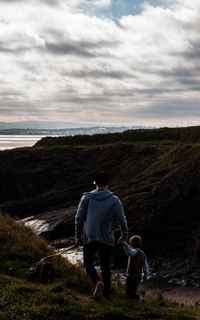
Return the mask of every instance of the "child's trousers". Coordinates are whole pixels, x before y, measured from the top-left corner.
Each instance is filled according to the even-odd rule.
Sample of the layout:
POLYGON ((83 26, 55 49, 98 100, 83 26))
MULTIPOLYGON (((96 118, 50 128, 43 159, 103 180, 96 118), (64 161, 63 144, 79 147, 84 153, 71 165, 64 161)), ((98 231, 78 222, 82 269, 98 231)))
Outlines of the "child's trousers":
POLYGON ((129 298, 136 300, 138 300, 138 299, 140 296, 136 294, 137 287, 138 287, 141 281, 141 275, 139 276, 128 276, 126 280, 126 294, 127 294, 129 298))

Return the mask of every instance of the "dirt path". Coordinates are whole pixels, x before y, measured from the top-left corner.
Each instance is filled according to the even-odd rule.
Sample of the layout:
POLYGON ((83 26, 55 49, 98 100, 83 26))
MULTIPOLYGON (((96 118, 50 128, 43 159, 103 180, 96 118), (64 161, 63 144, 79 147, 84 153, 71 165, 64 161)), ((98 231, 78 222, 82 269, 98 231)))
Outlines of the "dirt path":
POLYGON ((163 280, 159 280, 149 279, 151 280, 143 281, 140 286, 139 289, 143 291, 144 290, 146 294, 153 295, 153 296, 157 295, 161 295, 164 299, 169 301, 178 303, 182 305, 195 307, 193 308, 200 310, 200 289, 191 288, 185 287, 181 287, 173 284, 169 284, 167 281, 163 280))

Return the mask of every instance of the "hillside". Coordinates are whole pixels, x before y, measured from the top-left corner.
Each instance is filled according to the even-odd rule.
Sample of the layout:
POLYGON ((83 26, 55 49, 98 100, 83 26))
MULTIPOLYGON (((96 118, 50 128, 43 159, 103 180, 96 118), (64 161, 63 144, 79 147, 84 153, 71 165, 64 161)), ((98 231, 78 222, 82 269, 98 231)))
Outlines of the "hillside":
MULTIPOLYGON (((48 229, 41 234, 49 241, 67 239, 74 236, 74 217, 78 203, 82 193, 93 188, 92 182, 95 172, 102 168, 110 173, 111 179, 110 189, 122 199, 127 217, 131 234, 141 234, 143 238, 144 248, 151 262, 153 273, 175 280, 179 283, 195 286, 200 286, 199 279, 200 251, 200 213, 200 127, 191 127, 189 128, 168 128, 145 130, 132 130, 121 133, 87 136, 44 138, 31 148, 24 148, 0 152, 0 201, 2 210, 15 217, 24 218, 28 216, 34 216, 48 223, 48 229)), ((114 263, 116 264, 124 259, 123 252, 116 248, 114 263)))
POLYGON ((7 216, 0 214, 0 281, 1 285, 0 292, 0 320, 47 320, 85 320, 89 319, 108 320, 148 319, 169 320, 197 320, 200 316, 199 312, 167 304, 162 298, 146 298, 146 302, 142 304, 130 301, 125 296, 123 289, 112 288, 112 300, 108 302, 96 303, 90 298, 92 290, 91 284, 85 273, 79 268, 72 266, 65 260, 60 257, 52 258, 51 261, 55 269, 55 278, 54 282, 46 284, 39 283, 31 278, 29 274, 29 268, 32 262, 41 258, 52 251, 43 240, 21 224, 16 222, 7 216))
POLYGON ((21 224, 17 223, 9 217, 0 213, 0 281, 1 285, 0 294, 0 319, 21 319, 25 320, 32 319, 64 319, 63 314, 70 314, 70 320, 77 311, 73 311, 73 306, 75 301, 79 301, 81 294, 89 294, 91 289, 91 285, 84 272, 80 269, 71 266, 67 261, 60 258, 55 258, 52 260, 55 270, 55 279, 54 283, 45 285, 33 280, 29 273, 29 269, 32 264, 48 254, 52 253, 52 249, 48 247, 47 243, 21 224))

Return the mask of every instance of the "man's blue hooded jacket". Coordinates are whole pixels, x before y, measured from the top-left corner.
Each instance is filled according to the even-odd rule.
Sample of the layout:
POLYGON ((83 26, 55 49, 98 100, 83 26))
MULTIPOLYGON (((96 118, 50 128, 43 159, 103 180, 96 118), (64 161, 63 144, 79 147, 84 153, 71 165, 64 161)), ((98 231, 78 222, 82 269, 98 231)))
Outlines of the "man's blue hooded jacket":
POLYGON ((88 243, 92 241, 98 241, 105 244, 113 246, 115 241, 112 227, 114 219, 118 220, 120 224, 123 237, 126 238, 128 234, 127 222, 121 202, 118 197, 114 195, 111 191, 104 189, 96 189, 90 192, 84 193, 80 201, 75 219, 75 234, 77 238, 81 237, 83 232, 84 243, 88 243))

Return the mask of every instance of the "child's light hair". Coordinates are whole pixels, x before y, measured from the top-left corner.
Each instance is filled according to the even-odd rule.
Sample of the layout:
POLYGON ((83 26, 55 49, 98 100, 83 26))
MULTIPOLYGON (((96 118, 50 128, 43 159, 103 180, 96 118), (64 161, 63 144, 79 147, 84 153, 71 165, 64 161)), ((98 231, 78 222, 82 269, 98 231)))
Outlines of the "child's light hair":
POLYGON ((135 235, 131 237, 129 241, 129 243, 132 248, 139 248, 139 250, 142 246, 142 240, 140 236, 139 235, 135 235))

